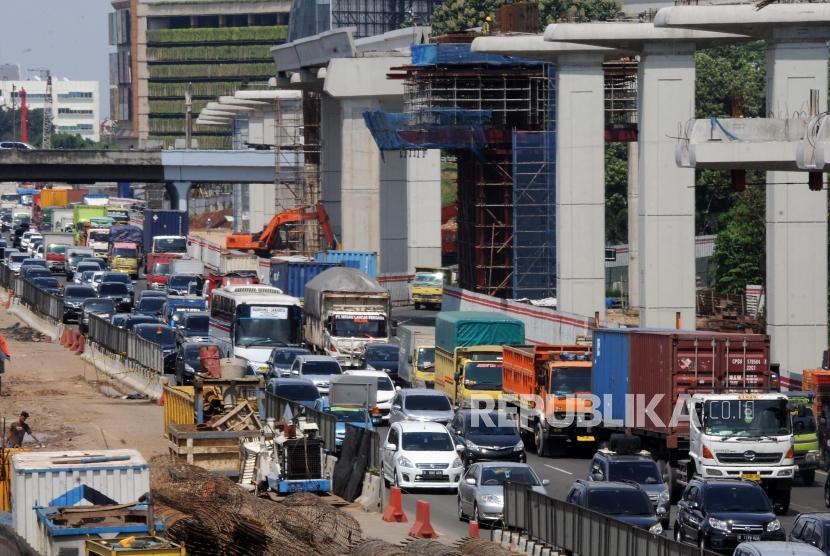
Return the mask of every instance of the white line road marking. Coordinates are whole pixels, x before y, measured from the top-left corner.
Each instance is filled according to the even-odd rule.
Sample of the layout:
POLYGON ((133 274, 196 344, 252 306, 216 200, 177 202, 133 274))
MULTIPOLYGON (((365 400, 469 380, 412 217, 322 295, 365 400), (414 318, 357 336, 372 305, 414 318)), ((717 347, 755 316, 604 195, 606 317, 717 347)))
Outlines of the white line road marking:
POLYGON ((818 475, 827 476, 828 474, 827 472, 819 470, 816 470, 816 474, 818 475))
POLYGON ((816 508, 799 504, 793 503, 791 502, 790 506, 796 509, 798 509, 802 511, 812 512, 819 511, 823 511, 823 510, 816 508))
POLYGON ((573 475, 573 473, 563 469, 562 469, 548 464, 544 464, 545 466, 549 468, 560 472, 569 475, 573 475))

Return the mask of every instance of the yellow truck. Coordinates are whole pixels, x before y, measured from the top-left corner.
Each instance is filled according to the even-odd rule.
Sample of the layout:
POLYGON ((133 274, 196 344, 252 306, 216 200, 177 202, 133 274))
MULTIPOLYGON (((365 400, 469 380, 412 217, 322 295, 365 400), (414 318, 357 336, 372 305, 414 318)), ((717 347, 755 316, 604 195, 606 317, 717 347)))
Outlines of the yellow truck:
POLYGON ((504 345, 521 345, 525 343, 524 322, 494 312, 446 311, 438 314, 436 320, 435 343, 435 389, 442 391, 458 406, 465 407, 476 398, 500 399, 503 387, 502 382, 503 374, 502 349, 504 345))
POLYGON ((451 274, 449 269, 437 268, 416 267, 415 272, 415 276, 411 286, 411 298, 416 310, 422 307, 435 308, 433 309, 440 310, 442 303, 443 291, 444 285, 450 283, 451 274))

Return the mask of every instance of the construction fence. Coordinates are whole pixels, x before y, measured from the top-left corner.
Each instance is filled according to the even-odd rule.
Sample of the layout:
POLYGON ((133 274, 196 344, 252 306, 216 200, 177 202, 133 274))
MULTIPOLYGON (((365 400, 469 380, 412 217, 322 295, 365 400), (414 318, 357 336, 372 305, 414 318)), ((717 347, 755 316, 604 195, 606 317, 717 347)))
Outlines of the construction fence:
POLYGON ((48 320, 53 324, 57 325, 62 322, 64 311, 64 302, 62 298, 58 296, 44 291, 27 281, 16 276, 14 286, 15 295, 21 300, 21 303, 48 320))
POLYGON ((102 349, 110 354, 124 358, 127 363, 133 363, 159 375, 164 374, 165 368, 164 362, 165 358, 163 347, 159 344, 154 343, 142 338, 127 330, 113 325, 109 321, 92 314, 89 317, 89 329, 87 335, 88 341, 96 344, 102 349))
POLYGON ((265 418, 273 418, 278 422, 282 420, 289 420, 300 415, 304 415, 307 421, 317 424, 319 431, 319 435, 326 449, 332 453, 336 453, 336 427, 337 419, 333 414, 320 411, 296 402, 278 396, 270 392, 266 392, 265 399, 265 418), (291 418, 286 414, 290 409, 291 418))

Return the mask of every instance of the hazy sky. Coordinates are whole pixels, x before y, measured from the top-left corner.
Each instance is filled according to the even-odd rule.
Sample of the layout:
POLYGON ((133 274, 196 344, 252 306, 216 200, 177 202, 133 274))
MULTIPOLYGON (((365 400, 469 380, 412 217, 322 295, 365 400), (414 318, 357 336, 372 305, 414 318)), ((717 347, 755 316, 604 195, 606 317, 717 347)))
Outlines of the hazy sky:
POLYGON ((99 80, 99 94, 102 119, 109 116, 108 69, 108 54, 113 48, 108 45, 108 13, 112 11, 110 0, 3 0, 4 6, 3 14, 0 18, 0 63, 15 63, 21 67, 21 77, 26 78, 29 68, 49 68, 54 76, 76 80, 99 80))

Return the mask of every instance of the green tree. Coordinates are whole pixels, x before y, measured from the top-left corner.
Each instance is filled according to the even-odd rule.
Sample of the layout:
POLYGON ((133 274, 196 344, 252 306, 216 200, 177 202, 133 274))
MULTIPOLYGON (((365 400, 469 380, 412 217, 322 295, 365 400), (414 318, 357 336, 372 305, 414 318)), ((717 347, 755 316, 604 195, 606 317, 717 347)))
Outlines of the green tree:
POLYGON ((760 41, 696 51, 695 55, 696 73, 696 118, 707 118, 711 116, 728 116, 734 114, 746 117, 765 117, 765 42, 760 41))
POLYGON ((628 151, 626 143, 606 143, 605 154, 605 186, 606 208, 605 212, 606 230, 606 242, 611 245, 626 243, 628 235, 627 195, 628 179, 627 167, 628 163, 627 158, 628 151))
POLYGON ((744 192, 734 195, 735 203, 722 217, 722 227, 716 239, 713 254, 710 260, 710 273, 714 289, 719 292, 728 293, 743 293, 747 284, 764 284, 766 251, 765 244, 765 187, 761 185, 752 185, 744 192))
MULTIPOLYGON (((78 135, 61 133, 52 133, 52 149, 107 149, 107 144, 96 142, 78 135)), ((7 109, 0 109, 0 140, 21 140, 20 123, 20 110, 14 111, 7 109), (15 126, 17 129, 15 134, 15 126)), ((28 111, 28 143, 40 149, 42 142, 43 109, 37 109, 28 111)))

